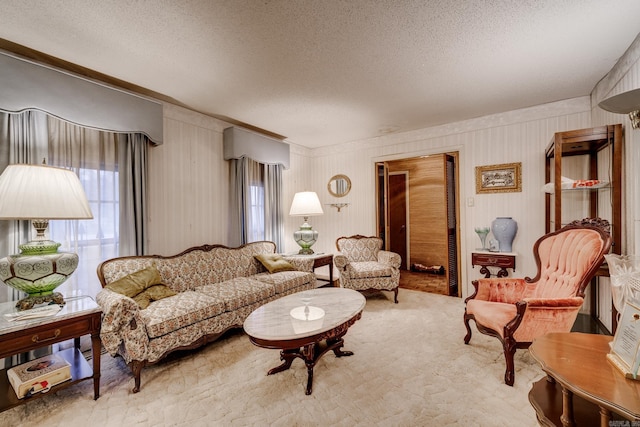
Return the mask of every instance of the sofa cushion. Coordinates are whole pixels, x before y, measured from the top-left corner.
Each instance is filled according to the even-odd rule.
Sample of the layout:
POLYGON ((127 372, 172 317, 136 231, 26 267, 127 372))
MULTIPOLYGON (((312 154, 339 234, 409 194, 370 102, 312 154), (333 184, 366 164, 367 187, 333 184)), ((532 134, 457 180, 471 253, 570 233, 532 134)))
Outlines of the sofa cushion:
POLYGON ((106 288, 131 298, 139 294, 151 286, 155 285, 162 284, 162 279, 155 265, 150 265, 150 266, 125 276, 107 285, 106 288))
POLYGON ((254 257, 271 273, 276 273, 284 271, 290 271, 295 270, 295 267, 285 260, 281 255, 277 254, 259 254, 254 257))
POLYGON ((365 278, 388 277, 392 275, 393 271, 391 267, 387 265, 379 263, 375 261, 367 261, 363 262, 351 262, 347 268, 349 269, 349 276, 352 278, 365 278))
POLYGON ((160 300, 161 299, 176 295, 176 293, 167 286, 162 284, 158 284, 149 287, 142 292, 135 296, 133 298, 141 309, 146 309, 151 302, 160 300))
POLYGON ((272 274, 268 273, 263 273, 251 276, 256 280, 266 283, 275 288, 275 289, 278 294, 287 293, 291 290, 310 282, 314 281, 315 277, 313 273, 300 271, 286 271, 272 274))
POLYGON ((224 301, 209 295, 205 295, 198 292, 186 291, 175 294, 177 295, 156 301, 145 309, 140 311, 140 315, 146 325, 147 333, 150 338, 158 337, 225 312, 225 306, 224 301))
POLYGON ((218 283, 214 283, 199 287, 196 291, 224 302, 226 311, 233 311, 239 308, 259 302, 264 301, 275 295, 275 290, 271 284, 263 282, 246 277, 240 277, 218 283))

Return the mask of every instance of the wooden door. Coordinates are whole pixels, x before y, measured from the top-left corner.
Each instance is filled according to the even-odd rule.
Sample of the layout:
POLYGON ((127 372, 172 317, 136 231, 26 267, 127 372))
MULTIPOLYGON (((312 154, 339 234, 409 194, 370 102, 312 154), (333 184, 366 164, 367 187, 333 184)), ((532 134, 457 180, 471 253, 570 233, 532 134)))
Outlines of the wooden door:
POLYGON ((398 173, 389 174, 388 181, 389 211, 394 214, 389 215, 389 247, 391 251, 399 254, 402 260, 401 269, 409 269, 407 247, 407 229, 408 225, 407 210, 407 173, 402 172, 398 173))

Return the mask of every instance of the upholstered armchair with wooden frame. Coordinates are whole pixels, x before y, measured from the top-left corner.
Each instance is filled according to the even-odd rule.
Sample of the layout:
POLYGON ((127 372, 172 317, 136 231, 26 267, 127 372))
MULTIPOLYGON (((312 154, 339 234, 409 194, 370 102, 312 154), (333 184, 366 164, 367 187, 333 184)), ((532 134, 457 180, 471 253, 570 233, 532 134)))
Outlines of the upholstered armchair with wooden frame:
POLYGON ((585 290, 601 265, 611 246, 610 226, 607 220, 587 218, 573 222, 557 231, 546 234, 535 242, 533 252, 537 266, 537 275, 533 278, 483 278, 472 282, 476 292, 465 300, 464 321, 467 331, 464 341, 468 345, 472 334, 469 321, 473 319, 479 332, 498 338, 502 344, 506 361, 505 384, 512 386, 515 378, 514 357, 516 349, 524 349, 529 347, 534 338, 553 332, 570 332, 584 299, 585 290))
POLYGON ((394 302, 398 304, 398 292, 400 273, 401 257, 396 253, 382 250, 383 240, 376 236, 369 237, 361 235, 354 235, 349 237, 341 237, 336 240, 336 247, 340 253, 334 255, 334 263, 340 274, 340 283, 341 287, 362 291, 374 291, 385 290, 394 292, 394 302))

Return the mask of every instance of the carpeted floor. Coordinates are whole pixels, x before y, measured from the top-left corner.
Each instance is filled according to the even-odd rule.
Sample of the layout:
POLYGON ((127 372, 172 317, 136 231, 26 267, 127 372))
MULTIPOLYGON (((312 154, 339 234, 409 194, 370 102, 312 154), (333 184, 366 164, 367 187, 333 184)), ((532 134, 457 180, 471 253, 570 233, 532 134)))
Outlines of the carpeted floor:
POLYGON ((355 355, 338 359, 331 353, 324 355, 314 370, 313 395, 305 396, 306 368, 300 360, 295 360, 290 370, 267 377, 267 370, 279 364, 279 351, 254 347, 241 331, 233 332, 224 338, 197 351, 184 354, 143 370, 141 392, 132 395, 133 378, 122 360, 103 354, 102 365, 101 398, 93 401, 92 382, 88 380, 0 414, 0 425, 5 426, 206 426, 441 426, 454 425, 477 426, 537 426, 536 417, 527 397, 531 384, 543 376, 543 372, 525 349, 516 352, 516 378, 514 388, 503 384, 504 360, 499 341, 475 332, 469 346, 464 344, 463 301, 457 298, 401 289, 398 304, 393 304, 391 293, 369 295, 363 317, 347 332, 344 349, 353 351, 355 355))

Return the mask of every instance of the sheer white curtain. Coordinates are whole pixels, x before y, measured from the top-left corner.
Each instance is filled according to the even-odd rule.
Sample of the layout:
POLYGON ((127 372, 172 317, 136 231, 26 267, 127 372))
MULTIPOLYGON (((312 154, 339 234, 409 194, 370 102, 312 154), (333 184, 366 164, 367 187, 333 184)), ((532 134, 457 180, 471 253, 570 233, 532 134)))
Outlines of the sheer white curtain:
POLYGON ((97 280, 96 268, 100 261, 113 257, 118 256, 119 235, 118 230, 119 217, 118 146, 116 134, 81 127, 49 117, 48 124, 48 145, 49 149, 48 164, 71 169, 78 175, 82 183, 94 217, 90 220, 65 220, 49 221, 50 239, 61 243, 60 250, 76 252, 81 260, 75 273, 57 290, 66 297, 77 295, 89 295, 94 297, 101 288, 97 280))
POLYGON ((250 242, 264 240, 273 241, 276 245, 276 250, 281 250, 283 241, 282 177, 282 165, 263 164, 248 158, 230 159, 230 215, 229 242, 230 246, 239 246, 250 242))

